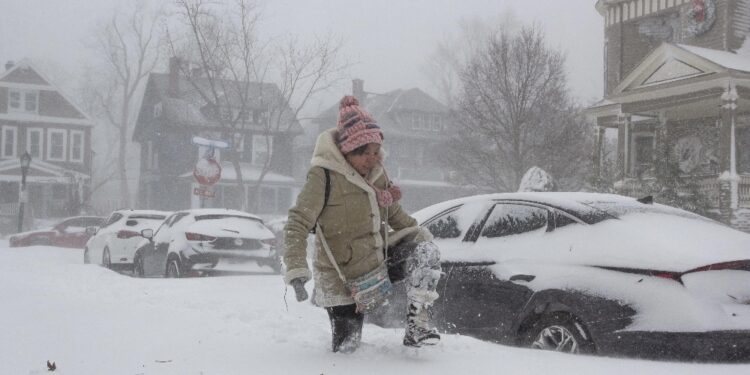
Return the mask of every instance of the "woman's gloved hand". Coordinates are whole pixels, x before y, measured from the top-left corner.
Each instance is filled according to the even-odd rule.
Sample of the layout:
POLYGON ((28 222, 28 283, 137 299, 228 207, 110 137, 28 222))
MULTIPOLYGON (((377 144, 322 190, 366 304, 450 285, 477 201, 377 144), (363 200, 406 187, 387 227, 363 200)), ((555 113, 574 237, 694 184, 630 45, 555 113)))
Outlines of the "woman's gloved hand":
POLYGON ((294 278, 290 283, 294 289, 296 296, 297 301, 300 302, 304 301, 308 299, 308 294, 304 286, 306 280, 303 278, 294 278))

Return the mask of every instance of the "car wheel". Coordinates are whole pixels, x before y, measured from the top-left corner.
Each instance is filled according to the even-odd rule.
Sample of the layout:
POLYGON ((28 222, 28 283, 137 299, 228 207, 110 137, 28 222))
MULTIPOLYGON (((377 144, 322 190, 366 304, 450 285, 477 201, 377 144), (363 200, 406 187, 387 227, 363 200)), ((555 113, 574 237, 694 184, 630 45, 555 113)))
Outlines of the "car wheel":
POLYGON ((103 251, 102 260, 102 265, 106 268, 111 269, 112 265, 111 262, 111 258, 109 250, 106 246, 103 251))
POLYGON ((575 354, 595 353, 595 346, 586 328, 573 315, 562 313, 556 313, 549 315, 545 315, 533 325, 526 335, 526 346, 535 349, 549 350, 575 354))
POLYGON ((134 276, 140 278, 144 277, 145 275, 143 261, 142 257, 138 256, 136 256, 134 260, 133 271, 134 276))
POLYGON ((182 272, 179 260, 175 258, 173 258, 168 261, 166 270, 166 274, 165 274, 167 278, 178 278, 182 277, 182 272))

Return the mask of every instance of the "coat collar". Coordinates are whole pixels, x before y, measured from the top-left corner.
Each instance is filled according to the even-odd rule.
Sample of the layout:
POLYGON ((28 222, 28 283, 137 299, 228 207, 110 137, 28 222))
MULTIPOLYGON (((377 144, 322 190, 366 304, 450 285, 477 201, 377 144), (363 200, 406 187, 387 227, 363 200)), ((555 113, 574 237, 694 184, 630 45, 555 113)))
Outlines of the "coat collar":
POLYGON ((336 144, 334 138, 337 132, 337 128, 331 128, 321 133, 317 139, 311 162, 311 166, 317 166, 335 171, 345 176, 349 180, 359 186, 359 182, 369 188, 368 183, 373 184, 383 174, 383 170, 382 166, 375 167, 368 176, 367 181, 361 176, 356 171, 346 160, 336 144))

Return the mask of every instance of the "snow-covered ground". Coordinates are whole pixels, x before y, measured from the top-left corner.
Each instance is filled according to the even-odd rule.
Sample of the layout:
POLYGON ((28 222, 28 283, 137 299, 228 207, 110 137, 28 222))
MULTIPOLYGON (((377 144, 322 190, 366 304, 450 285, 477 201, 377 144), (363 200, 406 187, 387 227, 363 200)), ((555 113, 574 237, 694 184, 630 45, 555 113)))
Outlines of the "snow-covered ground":
POLYGON ((568 355, 502 346, 459 336, 445 335, 441 344, 434 348, 412 349, 401 346, 402 331, 365 325, 362 348, 352 355, 331 354, 328 321, 324 311, 307 303, 297 303, 291 290, 286 295, 288 310, 284 300, 284 286, 278 274, 186 279, 136 279, 95 266, 82 264, 82 251, 50 247, 8 248, 6 242, 0 242, 0 324, 0 374, 46 374, 46 360, 57 362, 56 374, 284 374, 533 374, 542 373, 565 374, 749 374, 750 365, 702 364, 678 363, 568 355))

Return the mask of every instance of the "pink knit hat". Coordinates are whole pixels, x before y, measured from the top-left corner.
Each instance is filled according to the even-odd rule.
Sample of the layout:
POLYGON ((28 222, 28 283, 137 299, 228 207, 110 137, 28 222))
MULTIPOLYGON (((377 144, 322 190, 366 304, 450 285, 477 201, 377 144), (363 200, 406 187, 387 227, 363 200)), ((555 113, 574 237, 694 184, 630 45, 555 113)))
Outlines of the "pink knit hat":
POLYGON ((360 107, 356 98, 352 96, 344 96, 340 103, 338 121, 337 123, 339 147, 342 154, 346 154, 357 148, 370 143, 382 144, 383 138, 382 132, 370 114, 360 107))

